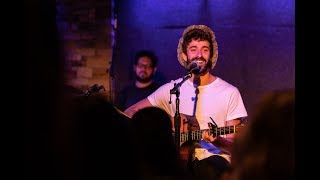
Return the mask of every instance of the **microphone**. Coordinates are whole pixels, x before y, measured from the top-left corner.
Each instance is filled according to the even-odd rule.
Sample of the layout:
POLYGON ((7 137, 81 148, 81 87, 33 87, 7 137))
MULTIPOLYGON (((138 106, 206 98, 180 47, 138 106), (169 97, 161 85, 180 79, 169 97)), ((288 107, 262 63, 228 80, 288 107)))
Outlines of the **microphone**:
MULTIPOLYGON (((185 75, 182 79, 182 81, 177 84, 175 83, 173 88, 170 90, 170 94, 175 94, 183 83, 188 79, 192 77, 192 73, 196 73, 195 74, 199 73, 200 69, 200 66, 198 62, 197 61, 193 61, 188 65, 187 66, 188 71, 187 75, 185 75)), ((171 104, 171 97, 170 95, 170 99, 169 103, 171 104)))
POLYGON ((198 62, 197 61, 193 61, 188 65, 188 69, 187 67, 189 73, 199 73, 199 72, 201 68, 198 62))
POLYGON ((103 85, 98 86, 100 85, 96 84, 93 84, 95 85, 91 86, 87 89, 82 92, 87 96, 92 95, 90 94, 95 93, 101 90, 102 89, 104 89, 105 92, 105 89, 103 85))

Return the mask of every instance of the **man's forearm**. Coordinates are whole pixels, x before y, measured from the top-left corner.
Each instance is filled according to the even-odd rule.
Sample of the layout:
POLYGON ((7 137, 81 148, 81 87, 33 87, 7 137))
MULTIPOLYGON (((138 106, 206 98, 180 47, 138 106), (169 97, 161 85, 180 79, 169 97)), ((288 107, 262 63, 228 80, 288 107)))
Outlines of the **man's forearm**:
POLYGON ((124 112, 124 115, 125 113, 128 117, 132 118, 132 117, 136 112, 136 110, 132 109, 128 108, 130 109, 126 109, 124 112))

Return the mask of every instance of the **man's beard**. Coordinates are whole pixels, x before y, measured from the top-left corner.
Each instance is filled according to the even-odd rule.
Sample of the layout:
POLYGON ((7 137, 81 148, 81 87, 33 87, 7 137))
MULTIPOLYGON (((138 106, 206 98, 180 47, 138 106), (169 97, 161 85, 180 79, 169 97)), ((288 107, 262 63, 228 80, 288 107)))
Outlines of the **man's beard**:
POLYGON ((153 75, 148 76, 150 77, 140 78, 137 74, 136 76, 136 80, 142 83, 146 83, 152 81, 153 75))
POLYGON ((204 62, 205 62, 205 66, 204 67, 200 67, 202 68, 198 71, 196 71, 192 72, 196 75, 200 75, 200 76, 205 74, 210 70, 212 66, 212 62, 204 59, 205 58, 200 57, 202 58, 194 58, 190 60, 188 60, 189 64, 193 61, 196 61, 200 59, 201 60, 204 62))

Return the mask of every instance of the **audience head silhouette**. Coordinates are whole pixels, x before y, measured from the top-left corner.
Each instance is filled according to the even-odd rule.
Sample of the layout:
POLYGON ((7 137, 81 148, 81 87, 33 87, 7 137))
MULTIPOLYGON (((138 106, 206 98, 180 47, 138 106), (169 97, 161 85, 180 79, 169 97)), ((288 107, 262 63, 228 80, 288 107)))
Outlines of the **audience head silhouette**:
POLYGON ((136 144, 138 157, 139 157, 144 178, 159 177, 180 177, 180 172, 177 152, 172 132, 172 125, 170 116, 163 110, 159 108, 155 107, 148 107, 141 109, 133 115, 131 122, 132 122, 132 128, 135 135, 136 144))
POLYGON ((94 94, 90 96, 75 97, 73 102, 74 108, 74 129, 71 141, 73 146, 72 147, 71 156, 73 160, 73 166, 75 169, 75 174, 77 178, 84 179, 97 179, 118 176, 116 177, 125 176, 129 174, 133 176, 135 165, 133 160, 132 151, 129 141, 129 122, 127 118, 119 113, 113 106, 113 105, 106 100, 104 96, 98 94, 94 94), (118 173, 118 171, 124 169, 128 172, 124 174, 118 173))
POLYGON ((245 128, 239 132, 235 140, 231 163, 232 166, 231 170, 226 179, 235 179, 244 180, 257 179, 261 180, 266 179, 294 179, 294 141, 293 137, 294 131, 294 117, 295 95, 294 90, 288 89, 290 90, 276 90, 268 93, 263 96, 258 103, 252 118, 248 119, 248 122, 245 128))

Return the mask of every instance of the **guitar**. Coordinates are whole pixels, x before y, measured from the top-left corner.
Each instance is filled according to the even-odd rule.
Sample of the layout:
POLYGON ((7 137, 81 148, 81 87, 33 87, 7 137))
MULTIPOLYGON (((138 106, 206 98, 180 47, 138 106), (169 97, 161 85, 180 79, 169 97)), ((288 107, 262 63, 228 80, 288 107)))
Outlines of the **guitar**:
POLYGON ((210 129, 195 130, 190 132, 181 132, 180 135, 180 142, 183 143, 189 140, 200 140, 204 131, 208 131, 209 134, 215 136, 225 135, 234 133, 238 132, 240 128, 244 127, 244 124, 239 124, 237 125, 228 126, 222 127, 217 127, 210 129))
POLYGON ((217 136, 230 134, 238 132, 240 128, 241 128, 245 125, 243 124, 234 125, 222 127, 215 127, 211 126, 210 129, 200 129, 200 126, 196 117, 187 115, 181 113, 181 119, 180 138, 180 144, 189 140, 200 140, 204 131, 208 131, 209 135, 217 136))
MULTIPOLYGON (((203 131, 208 131, 209 135, 217 136, 230 134, 238 132, 239 128, 243 128, 244 124, 240 124, 236 125, 221 127, 215 127, 208 129, 201 129, 200 131, 200 127, 196 118, 196 117, 183 114, 181 114, 181 127, 179 135, 180 141, 180 149, 184 149, 187 145, 189 140, 194 142, 198 140, 201 140, 203 131), (181 132, 182 129, 185 124, 187 124, 187 132, 181 132), (182 145, 185 143, 186 145, 182 145)), ((132 119, 122 111, 120 110, 115 106, 114 107, 119 114, 128 119, 132 119)), ((173 131, 173 136, 174 138, 175 134, 173 131)))
POLYGON ((187 131, 185 127, 180 128, 180 140, 179 155, 181 160, 182 166, 187 167, 188 163, 193 161, 198 154, 196 154, 196 151, 200 151, 205 152, 207 149, 207 153, 203 156, 209 156, 213 154, 218 154, 225 158, 226 160, 230 162, 230 153, 222 150, 217 147, 210 142, 206 142, 202 140, 202 133, 207 130, 209 135, 217 136, 231 134, 236 133, 246 125, 244 124, 240 124, 228 126, 220 127, 215 127, 211 126, 210 129, 201 129, 196 118, 195 117, 182 114, 182 123, 187 125, 187 131), (188 132, 181 132, 181 131, 185 130, 188 132))
MULTIPOLYGON (((217 127, 209 129, 195 130, 192 129, 198 129, 199 127, 198 122, 186 115, 182 114, 181 113, 182 117, 188 118, 188 129, 192 131, 185 132, 181 132, 180 135, 180 145, 185 142, 189 140, 200 140, 203 132, 206 131, 208 131, 210 135, 217 136, 221 135, 225 135, 234 133, 238 132, 239 128, 241 128, 245 125, 244 124, 240 124, 236 125, 221 127, 217 127)), ((119 114, 129 119, 132 119, 129 116, 115 106, 114 107, 119 114)), ((175 135, 174 132, 173 135, 175 135)))

